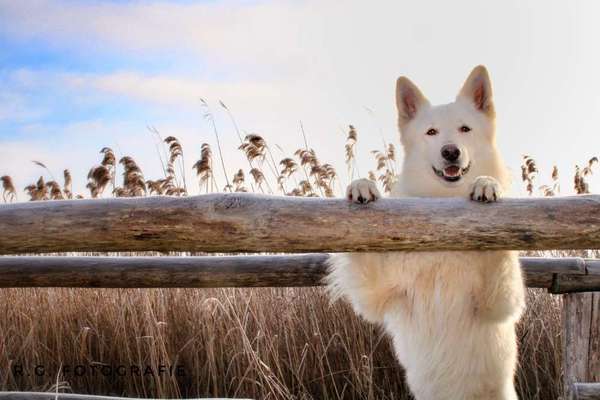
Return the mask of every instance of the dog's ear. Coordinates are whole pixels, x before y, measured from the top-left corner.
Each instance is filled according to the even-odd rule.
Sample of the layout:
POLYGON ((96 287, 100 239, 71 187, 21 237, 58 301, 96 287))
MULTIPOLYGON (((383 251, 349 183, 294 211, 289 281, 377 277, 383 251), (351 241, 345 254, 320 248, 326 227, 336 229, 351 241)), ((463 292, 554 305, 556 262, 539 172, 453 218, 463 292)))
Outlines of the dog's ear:
POLYGON ((483 65, 479 65, 472 70, 462 87, 457 98, 461 97, 466 99, 474 105, 476 109, 491 117, 495 117, 495 111, 493 102, 491 81, 487 70, 483 65))
POLYGON ((396 90, 396 102, 399 118, 399 124, 401 128, 407 123, 414 118, 421 108, 429 104, 428 100, 423 95, 416 85, 407 78, 405 77, 400 77, 397 79, 396 90))

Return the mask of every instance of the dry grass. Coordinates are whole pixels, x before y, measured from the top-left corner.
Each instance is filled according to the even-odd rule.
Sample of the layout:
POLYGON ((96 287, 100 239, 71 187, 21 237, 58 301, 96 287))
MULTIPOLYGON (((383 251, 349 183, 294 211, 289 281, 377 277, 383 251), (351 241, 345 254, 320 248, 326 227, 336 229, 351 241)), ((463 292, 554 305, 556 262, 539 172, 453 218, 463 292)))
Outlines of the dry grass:
POLYGON ((545 289, 529 289, 527 299, 527 311, 518 326, 519 350, 519 366, 516 379, 516 386, 520 399, 557 399, 562 393, 562 372, 561 368, 562 356, 561 296, 548 294, 545 289))
MULTIPOLYGON (((103 289, 4 289, 0 298, 0 307, 3 317, 0 321, 0 390, 47 390, 56 388, 57 382, 61 390, 89 393, 152 397, 228 396, 267 399, 402 399, 408 397, 401 370, 394 358, 390 344, 379 329, 361 321, 344 302, 330 305, 323 288, 284 289, 219 289, 207 290, 173 289, 129 290, 103 289), (156 372, 159 365, 180 366, 185 376, 104 376, 90 372, 93 365, 152 367, 156 372), (6 373, 16 364, 32 375, 16 377, 6 373), (83 376, 76 376, 72 371, 79 364, 89 369, 83 376), (38 378, 33 372, 36 365, 44 365, 46 375, 38 378)), ((521 359, 517 382, 522 399, 554 399, 560 391, 560 299, 538 290, 529 292, 529 309, 519 328, 521 359)))

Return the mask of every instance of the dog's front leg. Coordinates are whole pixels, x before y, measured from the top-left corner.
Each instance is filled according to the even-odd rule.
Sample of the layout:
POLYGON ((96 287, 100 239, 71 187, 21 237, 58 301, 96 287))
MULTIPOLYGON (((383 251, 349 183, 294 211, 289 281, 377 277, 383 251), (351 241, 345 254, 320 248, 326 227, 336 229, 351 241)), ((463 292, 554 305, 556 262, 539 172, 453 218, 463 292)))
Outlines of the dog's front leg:
MULTIPOLYGON (((384 313, 389 301, 389 295, 391 291, 389 279, 386 279, 386 268, 384 264, 382 254, 376 253, 342 253, 330 255, 329 263, 329 273, 326 278, 328 289, 333 298, 343 297, 351 303, 355 312, 371 322, 382 322, 384 313)), ((346 195, 349 202, 360 204, 364 204, 376 201, 382 197, 374 181, 366 179, 359 179, 352 182, 347 189, 346 195)))
MULTIPOLYGON (((489 259, 489 268, 485 268, 481 271, 483 283, 481 293, 475 299, 475 312, 484 319, 499 322, 512 318, 517 321, 525 307, 525 289, 517 252, 511 251, 489 251, 488 255, 489 259)), ((487 176, 481 176, 475 179, 470 192, 471 200, 489 203, 497 201, 501 196, 501 186, 495 178, 487 176)))

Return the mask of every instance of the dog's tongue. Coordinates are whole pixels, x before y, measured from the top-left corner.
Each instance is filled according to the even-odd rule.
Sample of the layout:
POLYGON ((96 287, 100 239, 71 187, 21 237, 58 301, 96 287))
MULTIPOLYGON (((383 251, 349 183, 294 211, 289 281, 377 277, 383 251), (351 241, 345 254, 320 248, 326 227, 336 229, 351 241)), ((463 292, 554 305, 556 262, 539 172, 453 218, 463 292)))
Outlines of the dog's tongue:
POLYGON ((457 166, 449 166, 445 168, 444 169, 444 174, 447 176, 453 177, 458 176, 460 172, 460 168, 457 166))

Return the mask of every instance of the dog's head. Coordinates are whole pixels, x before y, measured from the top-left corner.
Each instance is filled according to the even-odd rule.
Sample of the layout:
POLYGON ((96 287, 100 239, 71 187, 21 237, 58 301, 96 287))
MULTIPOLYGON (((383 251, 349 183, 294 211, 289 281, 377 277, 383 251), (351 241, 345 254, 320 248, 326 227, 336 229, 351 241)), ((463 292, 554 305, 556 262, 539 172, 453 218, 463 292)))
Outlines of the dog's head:
POLYGON ((485 67, 477 66, 470 74, 456 98, 454 102, 444 105, 432 106, 415 84, 405 77, 401 77, 397 80, 396 99, 401 140, 405 150, 404 174, 414 174, 425 180, 421 185, 439 187, 445 191, 464 186, 479 175, 493 175, 494 164, 489 161, 495 157, 495 115, 490 78, 485 67))

